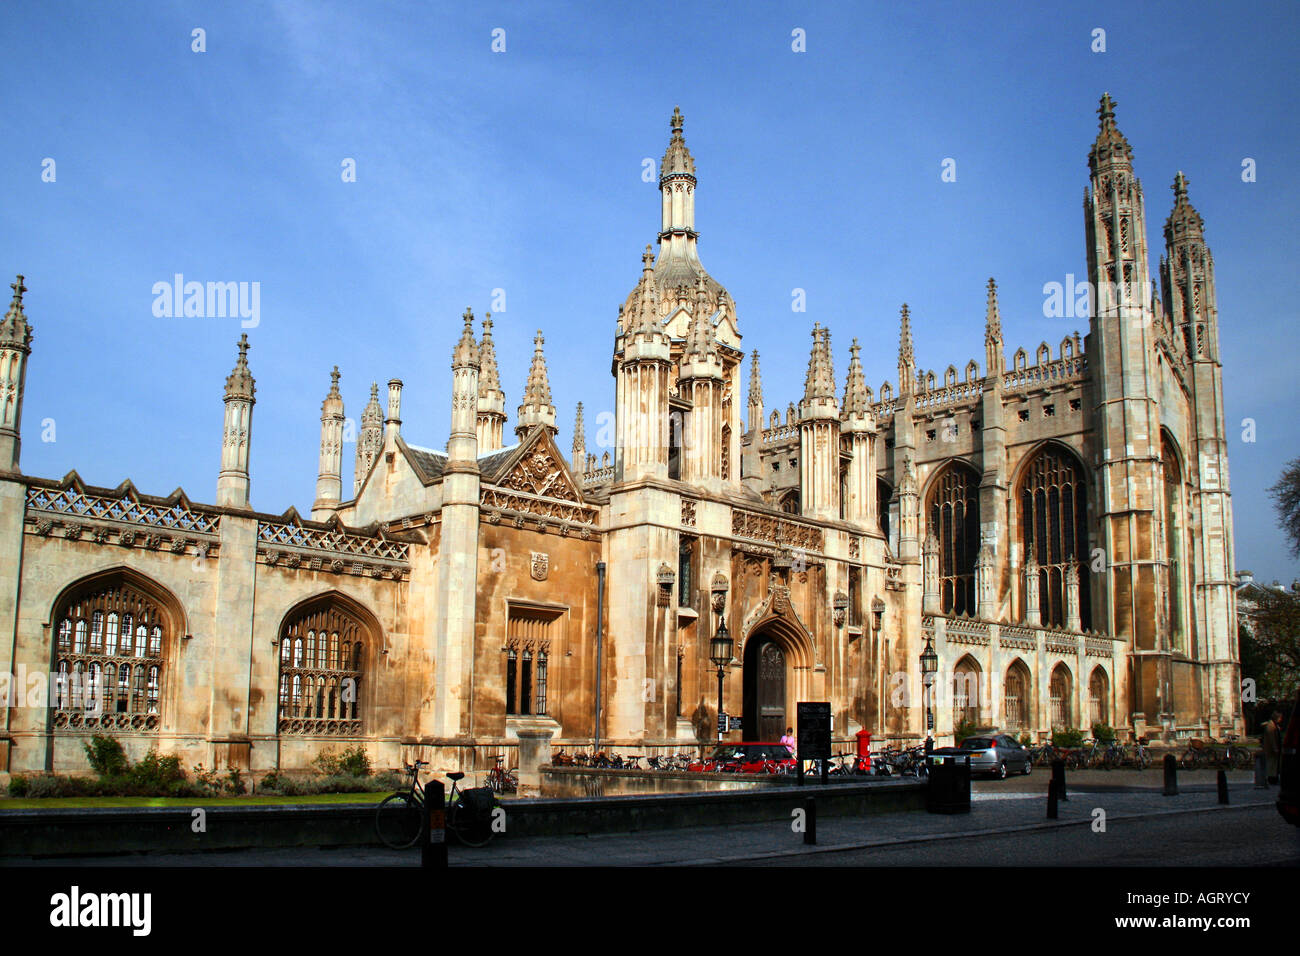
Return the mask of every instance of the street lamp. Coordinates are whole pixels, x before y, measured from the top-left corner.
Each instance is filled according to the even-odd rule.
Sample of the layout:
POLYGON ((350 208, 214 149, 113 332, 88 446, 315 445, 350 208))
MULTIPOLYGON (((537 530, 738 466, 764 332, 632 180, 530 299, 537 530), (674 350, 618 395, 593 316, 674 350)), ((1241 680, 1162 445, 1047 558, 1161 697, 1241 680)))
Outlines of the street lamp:
POLYGON ((931 638, 927 637, 927 644, 921 655, 921 664, 925 694, 926 726, 926 752, 929 753, 933 748, 932 732, 934 728, 934 719, 932 709, 932 699, 933 686, 938 667, 938 656, 933 648, 931 638))
POLYGON ((720 619, 717 630, 711 641, 711 649, 710 660, 717 666, 718 692, 718 743, 722 744, 723 694, 723 682, 725 667, 731 660, 733 644, 724 620, 720 619))

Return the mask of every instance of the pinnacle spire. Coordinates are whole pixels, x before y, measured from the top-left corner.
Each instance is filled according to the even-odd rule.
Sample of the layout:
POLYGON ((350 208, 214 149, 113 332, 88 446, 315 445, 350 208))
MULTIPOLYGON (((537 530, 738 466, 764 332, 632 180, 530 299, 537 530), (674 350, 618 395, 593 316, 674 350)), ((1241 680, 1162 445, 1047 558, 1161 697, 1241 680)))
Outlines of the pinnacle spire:
POLYGON ((1190 202, 1187 189, 1188 181, 1180 170, 1176 176, 1172 187, 1175 197, 1175 203, 1167 220, 1164 231, 1167 244, 1171 244, 1180 239, 1193 238, 1198 239, 1203 236, 1204 224, 1202 218, 1190 202))
POLYGON ((679 107, 675 107, 671 120, 671 138, 661 164, 661 182, 667 177, 674 174, 685 174, 693 176, 695 171, 694 161, 684 141, 683 132, 684 118, 679 107))
POLYGON ((32 337, 31 330, 26 318, 23 307, 23 293, 27 290, 23 282, 24 277, 18 274, 15 282, 11 284, 14 294, 10 305, 4 317, 0 322, 0 345, 5 345, 27 351, 32 337))
POLYGON ((813 342, 805 385, 805 401, 820 399, 834 399, 835 391, 830 353, 829 330, 821 327, 819 323, 815 323, 812 333, 813 342))
POLYGON ((240 398, 248 400, 251 404, 254 400, 255 384, 246 359, 249 346, 247 334, 243 332, 239 341, 239 355, 235 366, 226 381, 225 392, 225 399, 240 398))
POLYGON ((1003 370, 1004 359, 1003 354, 1003 340, 996 282, 991 276, 987 283, 986 326, 985 340, 986 346, 986 374, 992 376, 1000 375, 1003 370))
POLYGON ((851 355, 845 389, 843 404, 844 415, 866 415, 870 410, 870 399, 860 358, 860 347, 855 336, 850 347, 851 355))
POLYGON ((696 281, 695 300, 687 335, 686 356, 690 359, 707 359, 718 354, 711 324, 711 310, 709 305, 707 285, 703 276, 699 276, 696 281))
POLYGON ((480 367, 480 357, 478 347, 473 332, 473 321, 474 317, 472 311, 467 307, 462 317, 464 322, 461 338, 454 349, 452 367, 456 368, 467 367, 480 367))
POLYGON ((492 391, 500 391, 499 370, 495 354, 494 342, 491 333, 493 325, 490 312, 486 312, 482 321, 482 337, 478 345, 481 367, 479 385, 479 395, 483 396, 492 391))
POLYGON ((378 426, 382 424, 383 414, 379 401, 377 382, 372 382, 369 400, 362 413, 362 429, 369 425, 378 426))
POLYGON ((1118 128, 1115 121, 1115 102, 1106 91, 1102 96, 1098 110, 1099 120, 1099 132, 1089 154, 1089 166, 1095 176, 1101 165, 1113 160, 1125 164, 1131 163, 1132 154, 1130 145, 1118 128))
POLYGON ((534 341, 534 353, 525 391, 524 398, 524 404, 550 405, 551 395, 546 364, 543 350, 544 338, 541 330, 537 330, 534 341))
POLYGON ((572 443, 572 462, 575 470, 581 471, 586 459, 585 428, 582 402, 577 402, 572 443))
POLYGON ((331 386, 322 405, 322 417, 328 416, 333 412, 337 412, 341 417, 343 410, 343 402, 339 387, 340 373, 336 364, 331 373, 331 386))
POLYGON ((752 353, 749 386, 749 394, 748 405, 753 406, 763 404, 759 358, 759 352, 755 349, 752 353))

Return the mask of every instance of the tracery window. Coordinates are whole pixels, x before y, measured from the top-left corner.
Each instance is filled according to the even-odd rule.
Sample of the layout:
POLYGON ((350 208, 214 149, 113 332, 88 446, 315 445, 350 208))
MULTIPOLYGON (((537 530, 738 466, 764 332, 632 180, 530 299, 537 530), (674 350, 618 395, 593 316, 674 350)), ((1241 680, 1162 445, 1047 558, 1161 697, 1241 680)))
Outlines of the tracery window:
POLYGON ((975 566, 980 544, 978 474, 969 466, 954 462, 945 468, 934 484, 929 501, 929 528, 939 543, 939 586, 943 614, 974 614, 976 609, 975 580, 975 566))
POLYGON ((1051 725, 1054 729, 1073 728, 1073 682, 1071 673, 1064 663, 1060 663, 1053 670, 1050 678, 1049 695, 1051 725))
POLYGON ((119 730, 155 730, 159 727, 164 660, 164 637, 171 633, 173 618, 158 601, 120 576, 108 581, 101 579, 64 599, 55 610, 55 641, 54 727, 61 729, 106 731, 119 730))
POLYGON ((967 655, 954 668, 952 682, 952 715, 954 727, 961 722, 978 723, 981 700, 981 672, 977 663, 967 655))
POLYGON ((1176 650, 1187 652, 1184 608, 1184 595, 1183 570, 1187 551, 1182 547, 1183 533, 1186 528, 1182 477, 1178 457, 1168 438, 1162 438, 1162 445, 1165 511, 1164 518, 1164 546, 1168 577, 1164 597, 1166 602, 1165 613, 1171 646, 1176 650))
POLYGON ((1026 665, 1018 659, 1008 668, 1004 689, 1003 718, 1008 731, 1029 728, 1029 710, 1031 679, 1026 665))
POLYGON ((562 611, 558 609, 523 607, 512 605, 509 611, 506 646, 506 715, 547 715, 549 706, 550 666, 553 646, 558 637, 562 611))
POLYGON ((1064 449, 1049 445, 1038 452, 1027 467, 1021 480, 1019 521, 1022 532, 1025 555, 1033 554, 1039 566, 1039 597, 1041 621, 1046 626, 1064 626, 1066 619, 1066 579, 1071 557, 1078 563, 1080 622, 1084 629, 1091 628, 1091 607, 1088 569, 1090 565, 1087 550, 1086 490, 1081 469, 1072 455, 1064 449))
POLYGON ((678 583, 678 604, 682 607, 691 607, 694 584, 694 556, 696 539, 688 536, 681 536, 679 543, 679 558, 677 579, 678 583))
POLYGON ((1103 668, 1099 666, 1093 670, 1089 683, 1091 718, 1094 723, 1109 725, 1109 710, 1108 703, 1110 694, 1108 676, 1103 668))
POLYGON ((360 705, 367 630, 356 616, 334 601, 327 600, 309 606, 288 619, 282 629, 280 640, 280 672, 278 690, 278 727, 281 734, 328 735, 354 735, 361 732, 360 705))

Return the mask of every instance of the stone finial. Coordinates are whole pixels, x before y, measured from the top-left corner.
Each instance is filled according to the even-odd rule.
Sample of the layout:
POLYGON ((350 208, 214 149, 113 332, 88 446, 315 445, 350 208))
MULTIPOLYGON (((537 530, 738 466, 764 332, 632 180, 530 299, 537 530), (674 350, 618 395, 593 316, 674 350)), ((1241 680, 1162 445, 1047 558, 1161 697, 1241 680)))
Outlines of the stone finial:
POLYGON ((751 358, 748 405, 753 406, 763 406, 763 400, 759 359, 759 351, 753 350, 751 358))
POLYGON ((337 416, 342 417, 344 407, 342 397, 339 389, 340 373, 336 364, 331 373, 331 386, 322 406, 322 418, 337 416))
POLYGON ((870 410, 870 399, 860 358, 860 347, 855 336, 850 347, 851 355, 846 383, 842 410, 845 415, 866 415, 870 410))
POLYGON ((572 443, 572 460, 575 470, 581 472, 586 459, 585 431, 583 403, 578 401, 576 408, 575 421, 572 443))
POLYGON ((1099 116, 1099 132, 1089 155, 1089 167, 1095 175, 1100 164, 1113 158, 1125 162, 1131 161, 1131 149, 1127 140, 1118 129, 1115 120, 1115 103, 1106 91, 1102 96, 1097 112, 1099 116))
POLYGON ((835 391, 833 369, 830 353, 829 330, 822 327, 816 322, 812 332, 813 342, 805 384, 804 400, 833 399, 835 391))
POLYGON ((543 348, 544 342, 542 331, 538 329, 534 339, 534 353, 525 390, 524 399, 525 404, 548 405, 551 401, 551 393, 543 348))
POLYGON ((683 133, 684 119, 679 107, 675 107, 671 121, 671 139, 661 164, 661 180, 673 174, 687 174, 693 176, 695 171, 694 161, 684 141, 683 133))
POLYGON ((1172 187, 1175 197, 1175 204, 1165 224, 1164 233, 1167 245, 1172 246, 1177 240, 1192 239, 1199 239, 1203 237, 1204 224, 1202 218, 1189 201, 1186 176, 1180 170, 1176 176, 1172 187))
POLYGON ((486 312, 482 321, 482 337, 478 345, 480 364, 479 395, 483 396, 495 391, 500 391, 500 381, 498 364, 495 354, 494 342, 491 334, 493 325, 490 312, 486 312))
POLYGON ((464 323, 461 337, 454 350, 452 368, 480 367, 480 355, 473 331, 473 321, 474 317, 472 311, 467 307, 462 317, 464 323))
POLYGON ((648 276, 653 273, 655 258, 651 245, 647 244, 641 258, 643 266, 643 276, 648 276))
POLYGON ((372 382, 369 400, 362 413, 362 427, 372 424, 377 426, 382 424, 383 412, 379 400, 378 387, 377 382, 372 382))
POLYGON ((1000 347, 1002 340, 1002 333, 996 283, 994 278, 990 277, 987 284, 986 311, 986 344, 997 343, 1000 347))
POLYGON ((0 324, 0 345, 19 349, 27 353, 32 337, 31 328, 26 319, 23 306, 23 294, 27 289, 24 284, 24 278, 21 274, 16 276, 16 281, 10 285, 14 293, 10 306, 0 324))
POLYGON ((243 333, 239 341, 239 354, 236 364, 226 381, 224 398, 228 401, 234 399, 243 399, 253 403, 255 391, 255 382, 251 374, 247 361, 247 354, 249 346, 247 334, 243 333))

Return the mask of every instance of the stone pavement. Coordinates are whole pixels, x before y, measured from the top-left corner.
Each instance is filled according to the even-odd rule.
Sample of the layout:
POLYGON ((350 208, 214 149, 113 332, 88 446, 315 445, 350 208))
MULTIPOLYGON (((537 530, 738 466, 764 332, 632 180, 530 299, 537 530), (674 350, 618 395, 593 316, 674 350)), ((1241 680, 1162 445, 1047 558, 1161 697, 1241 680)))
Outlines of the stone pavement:
MULTIPOLYGON (((1185 813, 1231 813, 1236 807, 1273 805, 1277 789, 1257 790, 1234 774, 1229 807, 1219 807, 1212 775, 1182 780, 1178 796, 1162 796, 1157 775, 1076 774, 1069 777, 1069 800, 1060 804, 1058 821, 1046 820, 1046 774, 1010 781, 979 781, 973 787, 971 814, 945 815, 913 812, 819 819, 817 826, 818 846, 805 846, 790 822, 782 822, 585 836, 499 838, 482 850, 451 845, 449 855, 452 866, 646 866, 740 864, 756 860, 803 857, 809 865, 817 865, 819 855, 856 849, 1003 834, 1014 835, 1028 830, 1090 825, 1095 808, 1104 810, 1109 821, 1185 813)), ((158 854, 35 861, 35 865, 250 866, 420 866, 420 853, 364 847, 330 849, 308 848, 219 852, 196 854, 158 854)))

